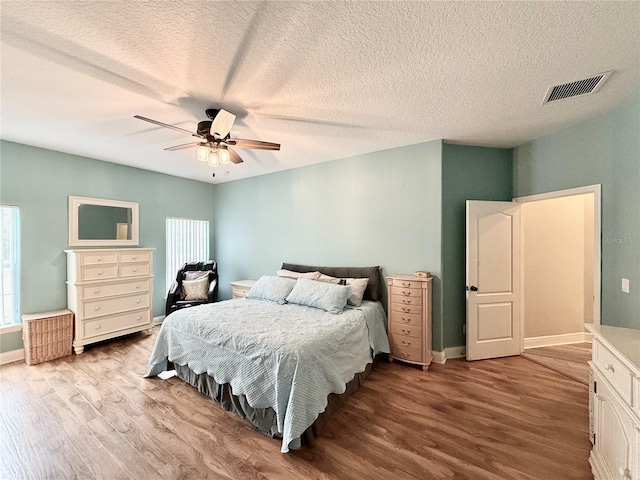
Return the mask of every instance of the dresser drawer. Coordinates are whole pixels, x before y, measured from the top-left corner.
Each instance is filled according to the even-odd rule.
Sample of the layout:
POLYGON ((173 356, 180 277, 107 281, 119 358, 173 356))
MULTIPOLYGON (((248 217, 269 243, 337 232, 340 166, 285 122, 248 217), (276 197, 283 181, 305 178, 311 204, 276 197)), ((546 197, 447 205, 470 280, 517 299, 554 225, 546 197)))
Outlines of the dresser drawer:
POLYGON ((394 324, 401 325, 422 326, 423 321, 421 314, 411 314, 403 313, 392 311, 390 322, 394 324))
POLYGON ((413 349, 422 351, 423 342, 421 338, 409 337, 401 337, 397 336, 393 337, 392 348, 396 351, 399 349, 413 349))
POLYGON ((113 263, 117 263, 117 255, 111 251, 106 253, 90 253, 82 254, 78 256, 80 265, 97 265, 113 263))
POLYGON ((137 262, 149 262, 150 258, 150 252, 128 252, 126 253, 121 253, 119 257, 120 262, 124 263, 137 262))
POLYGON ((150 288, 150 279, 138 281, 130 281, 125 283, 111 284, 110 285, 100 284, 82 287, 83 297, 85 299, 91 299, 114 296, 139 292, 147 292, 150 288))
POLYGON ((397 312, 401 314, 415 314, 422 315, 422 307, 419 305, 409 305, 399 304, 395 302, 392 305, 392 311, 397 312))
POLYGON ((149 293, 142 293, 136 295, 107 299, 98 299, 84 302, 83 306, 84 314, 83 318, 94 318, 121 312, 125 312, 136 309, 150 308, 149 293))
POLYGON ((83 338, 95 337, 130 328, 150 323, 150 317, 149 310, 142 310, 144 311, 134 312, 83 322, 82 326, 83 332, 83 338))
POLYGON ((110 279, 117 278, 117 265, 107 265, 85 266, 81 267, 81 272, 80 277, 81 281, 89 281, 110 279))
POLYGON ((392 281, 392 287, 407 288, 419 289, 420 291, 422 288, 422 282, 418 281, 407 280, 403 279, 393 278, 392 281))
POLYGON ((150 263, 132 263, 130 264, 120 264, 120 277, 129 277, 146 275, 150 274, 150 263))
MULTIPOLYGON (((640 419, 640 378, 636 377, 634 377, 633 382, 634 387, 633 402, 634 400, 633 408, 640 419)), ((638 460, 640 463, 640 456, 638 460)), ((640 425, 638 427, 640 430, 640 425)))
POLYGON ((422 305, 422 298, 420 297, 400 297, 396 295, 394 295, 393 299, 393 303, 399 305, 411 305, 419 307, 422 305))
POLYGON ((394 323, 391 326, 392 335, 396 342, 398 338, 407 337, 422 338, 422 325, 411 325, 407 326, 394 323))
POLYGON ((593 343, 593 359, 595 363, 600 369, 603 375, 614 387, 627 405, 632 406, 633 373, 621 362, 601 343, 596 338, 593 343))
POLYGON ((405 360, 411 362, 418 362, 420 363, 424 361, 422 353, 422 348, 409 348, 398 346, 394 344, 392 347, 392 355, 397 358, 401 360, 405 360))
POLYGON ((395 297, 415 297, 422 298, 422 289, 416 288, 409 288, 392 286, 392 292, 395 297))

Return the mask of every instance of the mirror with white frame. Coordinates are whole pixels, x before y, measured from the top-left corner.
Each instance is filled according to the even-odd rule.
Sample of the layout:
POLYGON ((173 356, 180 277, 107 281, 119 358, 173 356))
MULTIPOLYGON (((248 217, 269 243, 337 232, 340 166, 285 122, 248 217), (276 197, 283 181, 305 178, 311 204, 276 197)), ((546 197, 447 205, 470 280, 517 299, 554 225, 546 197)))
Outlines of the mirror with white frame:
POLYGON ((139 241, 139 203, 133 202, 74 196, 69 196, 69 246, 137 246, 139 241))

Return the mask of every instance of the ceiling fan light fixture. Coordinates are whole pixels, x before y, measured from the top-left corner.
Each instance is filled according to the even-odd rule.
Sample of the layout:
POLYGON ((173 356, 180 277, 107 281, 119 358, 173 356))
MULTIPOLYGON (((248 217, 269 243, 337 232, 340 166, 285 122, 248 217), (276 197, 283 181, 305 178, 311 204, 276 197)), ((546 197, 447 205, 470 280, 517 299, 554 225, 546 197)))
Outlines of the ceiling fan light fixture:
POLYGON ((219 155, 217 150, 211 150, 209 151, 208 156, 208 164, 210 167, 214 167, 214 168, 218 166, 220 160, 219 155))
POLYGON ((203 144, 198 145, 197 153, 197 157, 199 161, 207 161, 209 158, 209 154, 210 150, 207 145, 203 144))
POLYGON ((229 164, 230 162, 230 155, 229 151, 225 148, 221 148, 218 153, 220 164, 229 164))

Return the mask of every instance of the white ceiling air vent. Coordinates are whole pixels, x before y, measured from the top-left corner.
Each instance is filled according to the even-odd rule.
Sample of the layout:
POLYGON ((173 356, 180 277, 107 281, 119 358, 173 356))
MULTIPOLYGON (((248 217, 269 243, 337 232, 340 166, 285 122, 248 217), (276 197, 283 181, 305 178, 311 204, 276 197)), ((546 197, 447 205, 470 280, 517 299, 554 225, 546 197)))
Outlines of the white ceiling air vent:
POLYGON ((564 84, 550 87, 547 92, 543 101, 543 104, 572 97, 592 94, 598 91, 613 71, 609 71, 607 72, 601 73, 586 79, 579 80, 564 84))

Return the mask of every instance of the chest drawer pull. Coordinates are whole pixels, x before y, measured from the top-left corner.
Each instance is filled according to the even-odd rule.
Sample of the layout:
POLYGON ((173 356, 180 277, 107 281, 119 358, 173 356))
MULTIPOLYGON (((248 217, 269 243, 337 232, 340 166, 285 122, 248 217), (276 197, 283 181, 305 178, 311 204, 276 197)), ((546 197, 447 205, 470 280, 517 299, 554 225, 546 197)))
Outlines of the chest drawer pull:
POLYGON ((405 287, 410 288, 412 286, 411 282, 402 282, 402 286, 405 287))
POLYGON ((413 302, 409 299, 402 299, 402 303, 405 304, 410 304, 413 302))
POLYGON ((612 372, 613 373, 615 372, 615 368, 613 364, 609 363, 606 366, 606 370, 608 370, 612 372))
POLYGON ((136 289, 140 289, 140 285, 138 285, 140 284, 136 285, 135 289, 136 287, 136 289))
POLYGON ((412 320, 404 317, 401 317, 402 320, 406 323, 410 323, 411 321, 412 320))
POLYGON ((402 307, 402 311, 405 313, 410 313, 411 311, 411 309, 410 308, 406 308, 402 307))
POLYGON ((408 334, 407 335, 411 333, 411 330, 409 329, 402 328, 401 330, 404 334, 408 334))
POLYGON ((140 304, 141 302, 142 301, 138 299, 136 302, 136 304, 140 304))
POLYGON ((100 310, 100 306, 96 306, 94 309, 95 311, 99 311, 100 310))
POLYGON ((97 288, 95 291, 94 289, 94 294, 99 294, 100 292, 99 288, 98 290, 97 288))
POLYGON ((103 261, 102 260, 102 257, 98 257, 97 260, 99 262, 103 261))
POLYGON ((411 343, 410 341, 406 341, 402 340, 401 342, 403 346, 408 347, 412 344, 411 343))
POLYGON ((97 274, 99 276, 101 276, 103 273, 103 271, 98 271, 97 274))
POLYGON ((99 330, 101 327, 100 323, 99 325, 98 323, 95 327, 95 330, 99 330))

